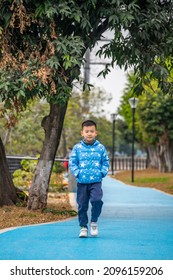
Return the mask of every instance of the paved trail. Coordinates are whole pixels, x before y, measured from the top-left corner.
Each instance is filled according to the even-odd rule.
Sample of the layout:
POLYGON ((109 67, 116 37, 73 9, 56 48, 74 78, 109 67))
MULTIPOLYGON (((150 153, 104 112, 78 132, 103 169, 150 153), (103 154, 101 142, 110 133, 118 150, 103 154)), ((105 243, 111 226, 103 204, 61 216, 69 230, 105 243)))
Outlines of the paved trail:
POLYGON ((107 177, 103 182, 104 200, 104 205, 102 214, 99 220, 99 236, 96 238, 90 237, 83 239, 78 238, 79 229, 77 218, 61 222, 34 226, 29 226, 17 228, 0 234, 0 260, 93 260, 173 260, 173 196, 148 188, 141 188, 128 186, 116 180, 107 177))

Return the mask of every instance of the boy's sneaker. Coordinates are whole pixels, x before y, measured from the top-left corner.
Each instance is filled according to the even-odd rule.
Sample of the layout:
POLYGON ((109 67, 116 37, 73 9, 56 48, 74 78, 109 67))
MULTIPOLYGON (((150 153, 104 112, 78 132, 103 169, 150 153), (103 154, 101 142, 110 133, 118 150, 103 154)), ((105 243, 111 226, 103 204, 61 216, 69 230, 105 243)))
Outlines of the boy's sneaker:
POLYGON ((86 238, 88 235, 88 229, 86 227, 82 227, 80 231, 79 237, 82 238, 86 238))
POLYGON ((90 232, 91 236, 97 236, 98 234, 98 227, 96 222, 91 222, 90 227, 90 232))

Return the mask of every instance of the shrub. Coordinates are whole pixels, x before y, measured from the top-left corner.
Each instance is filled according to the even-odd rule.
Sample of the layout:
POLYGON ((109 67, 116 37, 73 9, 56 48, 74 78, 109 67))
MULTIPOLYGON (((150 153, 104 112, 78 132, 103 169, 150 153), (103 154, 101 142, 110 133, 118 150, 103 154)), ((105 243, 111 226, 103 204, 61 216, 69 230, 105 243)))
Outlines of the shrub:
MULTIPOLYGON (((13 174, 13 181, 15 186, 25 189, 29 189, 27 188, 30 187, 34 174, 34 173, 38 160, 23 159, 21 162, 21 169, 16 170, 13 174)), ((64 170, 64 168, 61 162, 55 162, 53 166, 52 173, 50 181, 51 190, 54 191, 56 191, 62 189, 63 185, 63 181, 62 176, 60 176, 64 170)))

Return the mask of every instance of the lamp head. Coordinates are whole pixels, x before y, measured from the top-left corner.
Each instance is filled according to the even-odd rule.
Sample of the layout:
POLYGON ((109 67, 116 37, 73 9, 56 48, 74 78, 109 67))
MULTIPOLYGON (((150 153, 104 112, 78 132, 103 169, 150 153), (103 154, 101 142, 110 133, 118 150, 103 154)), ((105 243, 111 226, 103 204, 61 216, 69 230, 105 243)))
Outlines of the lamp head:
POLYGON ((137 106, 139 99, 135 97, 133 97, 128 100, 130 105, 133 110, 134 107, 134 110, 137 106))
POLYGON ((112 113, 111 116, 111 117, 113 121, 116 120, 117 113, 116 115, 116 113, 112 113))

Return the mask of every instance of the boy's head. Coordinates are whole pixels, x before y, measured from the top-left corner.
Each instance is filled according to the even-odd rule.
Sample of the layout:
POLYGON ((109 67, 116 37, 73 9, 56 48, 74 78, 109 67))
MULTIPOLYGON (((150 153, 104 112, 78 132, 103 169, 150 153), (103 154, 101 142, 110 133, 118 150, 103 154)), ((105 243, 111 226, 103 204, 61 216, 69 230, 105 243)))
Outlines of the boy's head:
POLYGON ((95 129, 97 129, 97 126, 95 122, 91 120, 87 120, 83 122, 82 125, 82 130, 83 128, 83 127, 88 126, 95 126, 95 129))
POLYGON ((81 134, 83 137, 86 143, 92 143, 97 135, 97 126, 95 122, 91 120, 87 120, 83 122, 82 125, 82 129, 81 134))

